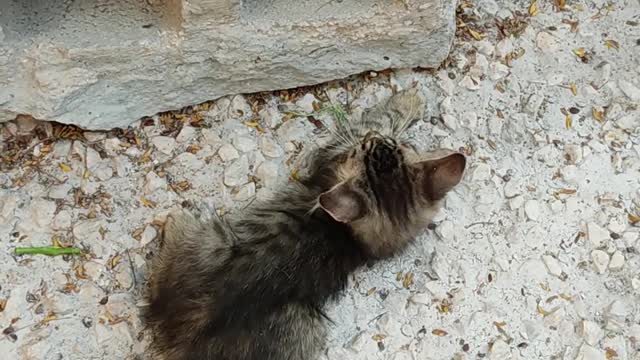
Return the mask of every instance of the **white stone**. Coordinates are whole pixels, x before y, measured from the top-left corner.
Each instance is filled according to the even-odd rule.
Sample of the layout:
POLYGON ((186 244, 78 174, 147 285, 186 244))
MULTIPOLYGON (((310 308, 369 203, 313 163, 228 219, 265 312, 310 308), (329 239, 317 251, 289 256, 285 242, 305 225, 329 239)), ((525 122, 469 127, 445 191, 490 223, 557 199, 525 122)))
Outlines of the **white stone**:
POLYGON ((73 187, 69 182, 64 182, 66 183, 51 186, 48 193, 48 197, 52 198, 53 199, 64 199, 68 197, 73 187))
POLYGON ((489 351, 489 359, 494 360, 503 360, 511 358, 511 350, 508 344, 501 339, 499 339, 494 342, 489 351))
POLYGON ((640 127, 640 113, 630 113, 623 116, 616 121, 616 125, 622 129, 628 130, 632 131, 640 127))
POLYGON ((296 106, 302 110, 304 112, 309 114, 314 112, 314 108, 313 103, 317 101, 316 97, 312 94, 308 93, 301 98, 296 101, 296 106))
POLYGON ((450 241, 455 239, 455 228, 452 222, 447 220, 445 221, 444 221, 436 227, 436 233, 441 239, 446 241, 450 241))
POLYGON ((242 152, 249 152, 255 150, 257 147, 256 141, 253 138, 245 136, 238 136, 233 139, 233 146, 238 150, 242 152))
POLYGON ((572 144, 567 144, 569 145, 565 145, 564 149, 565 155, 569 163, 574 165, 579 163, 581 162, 583 157, 582 148, 580 145, 572 144))
POLYGON ((211 129, 203 128, 201 131, 202 138, 204 142, 204 143, 209 145, 216 150, 222 145, 222 141, 220 137, 217 132, 211 129))
POLYGON ((283 123, 276 131, 279 138, 282 142, 294 140, 301 140, 305 133, 307 128, 303 122, 303 121, 307 121, 300 118, 293 118, 283 123))
POLYGON ((524 204, 525 201, 523 196, 515 196, 509 200, 509 205, 511 210, 515 210, 521 208, 524 204))
POLYGON ((447 114, 442 114, 441 117, 445 126, 451 130, 455 131, 458 127, 457 119, 453 115, 447 114))
POLYGON ((604 335, 604 333, 601 328, 598 324, 592 321, 582 320, 577 327, 577 331, 579 336, 580 336, 584 339, 586 343, 592 346, 596 346, 600 341, 604 335))
POLYGON ((276 158, 281 157, 284 153, 282 147, 272 138, 265 136, 261 138, 260 147, 263 154, 267 157, 272 158, 276 158))
POLYGON ((163 189, 167 187, 167 183, 165 179, 160 177, 154 172, 150 171, 145 177, 144 193, 148 195, 152 193, 159 189, 163 189))
POLYGON ((594 265, 599 274, 604 274, 609 264, 610 258, 609 260, 609 255, 605 252, 601 250, 592 250, 591 255, 594 265))
POLYGON ((72 216, 69 210, 63 210, 54 216, 54 217, 51 225, 53 229, 57 230, 61 230, 70 228, 72 223, 72 216))
POLYGON ((562 277, 563 273, 562 268, 558 260, 554 257, 550 255, 544 255, 543 254, 542 259, 549 273, 557 277, 562 277))
POLYGON ((243 155, 240 158, 236 160, 224 170, 224 184, 228 186, 237 186, 245 184, 248 182, 249 165, 247 156, 243 155))
POLYGON ((491 80, 496 81, 505 78, 510 72, 510 68, 506 65, 503 64, 499 62, 492 62, 490 65, 489 69, 489 73, 491 80))
POLYGON ((245 201, 250 199, 254 197, 256 192, 256 188, 255 183, 251 182, 248 183, 243 185, 242 185, 234 195, 233 198, 237 201, 245 201))
POLYGON ((38 199, 31 202, 29 207, 31 214, 31 222, 39 227, 43 230, 50 225, 53 219, 53 216, 56 209, 56 203, 42 199, 38 199))
POLYGON ((283 115, 276 109, 269 107, 265 107, 259 111, 259 115, 262 123, 263 123, 268 127, 272 129, 276 127, 281 123, 283 115))
POLYGON ((234 145, 228 144, 223 144, 218 150, 218 155, 224 162, 228 162, 239 158, 239 154, 235 147, 232 146, 234 145))
POLYGON ((462 127, 472 130, 476 128, 478 121, 478 117, 476 113, 474 112, 466 112, 464 113, 463 113, 460 119, 460 123, 462 127))
POLYGON ((119 285, 121 289, 125 289, 126 290, 131 288, 133 284, 133 279, 130 268, 127 264, 120 264, 116 269, 115 278, 119 285))
POLYGON ((151 225, 147 225, 144 230, 141 236, 140 241, 140 246, 143 247, 147 245, 153 241, 157 236, 157 230, 151 225))
POLYGON ((575 360, 605 360, 606 358, 604 351, 595 348, 585 343, 580 347, 580 348, 576 357, 575 360))
POLYGON ((543 31, 539 32, 536 38, 536 46, 543 52, 547 53, 556 51, 558 48, 558 43, 555 37, 547 32, 543 31))
POLYGON ((75 224, 72 231, 74 236, 77 240, 81 241, 86 244, 92 246, 102 241, 102 236, 100 233, 100 228, 106 228, 104 221, 100 220, 87 220, 75 224))
POLYGON ((609 263, 609 270, 614 271, 618 271, 622 269, 625 263, 625 258, 621 251, 616 251, 611 257, 611 259, 609 263))
POLYGON ((491 177, 491 168, 488 164, 484 163, 478 163, 473 171, 472 179, 477 182, 489 180, 491 177))
POLYGON ((265 161, 257 168, 256 172, 256 176, 260 179, 262 184, 267 188, 274 188, 278 181, 279 168, 278 164, 270 161, 265 161))
POLYGON ((597 248, 601 246, 609 240, 610 236, 609 232, 604 229, 595 223, 591 222, 587 224, 587 234, 590 242, 593 248, 597 248))
POLYGON ((161 152, 167 155, 171 155, 176 146, 176 141, 174 138, 166 136, 156 136, 151 139, 152 144, 161 152))
POLYGON ((618 85, 620 89, 629 99, 633 101, 640 102, 640 88, 628 81, 620 79, 619 81, 618 79, 618 85))
POLYGON ((176 137, 176 141, 179 143, 183 143, 187 142, 191 140, 195 137, 196 133, 196 129, 192 126, 184 125, 179 133, 176 137))
POLYGON ((524 329, 524 333, 527 339, 531 341, 535 340, 543 334, 545 330, 542 322, 534 320, 524 320, 523 323, 524 329))
POLYGON ((524 205, 525 213, 529 219, 533 221, 537 221, 540 219, 541 215, 541 211, 540 206, 537 200, 527 200, 524 205))
POLYGON ((519 194, 520 194, 520 187, 517 182, 513 181, 510 181, 505 184, 504 189, 504 193, 505 197, 510 198, 511 198, 519 194))

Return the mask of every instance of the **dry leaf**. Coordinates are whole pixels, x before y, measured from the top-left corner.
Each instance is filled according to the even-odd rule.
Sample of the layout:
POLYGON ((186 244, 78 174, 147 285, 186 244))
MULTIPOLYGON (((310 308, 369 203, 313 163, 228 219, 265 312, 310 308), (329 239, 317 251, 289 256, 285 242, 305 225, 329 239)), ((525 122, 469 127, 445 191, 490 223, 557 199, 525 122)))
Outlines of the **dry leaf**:
POLYGON ((0 299, 0 312, 4 311, 5 307, 6 309, 7 300, 8 299, 0 299))
POLYGON ((432 334, 436 336, 440 336, 440 337, 448 335, 448 332, 444 330, 440 329, 434 329, 433 331, 432 329, 432 334))
POLYGON ((72 171, 72 167, 64 163, 59 163, 59 167, 63 172, 67 172, 72 171))
POLYGON ((467 30, 472 37, 476 40, 478 41, 483 40, 486 36, 486 34, 476 31, 470 28, 467 29, 467 30))
POLYGON ((605 350, 606 359, 608 360, 613 359, 619 357, 618 353, 613 349, 609 347, 608 346, 605 350))
POLYGON ((571 93, 572 91, 573 96, 577 96, 578 93, 577 86, 575 83, 570 83, 569 88, 570 86, 571 93))
POLYGON ((539 12, 537 0, 533 0, 530 5, 528 10, 530 15, 533 16, 535 16, 539 14, 539 12))
POLYGON ((580 58, 584 58, 586 56, 586 52, 587 53, 585 48, 581 47, 581 48, 574 49, 573 52, 576 56, 580 58))
POLYGON ((630 213, 628 215, 628 219, 631 223, 635 225, 636 224, 640 223, 640 216, 638 216, 634 215, 630 213))
POLYGON ((55 313, 51 312, 42 320, 41 319, 41 324, 46 324, 57 319, 57 315, 55 313))
POLYGON ((262 128, 258 122, 254 121, 247 121, 243 123, 243 124, 249 127, 256 129, 256 131, 260 133, 264 133, 265 132, 262 128))
POLYGON ((150 208, 154 208, 156 207, 156 203, 155 202, 145 198, 145 197, 142 196, 140 199, 141 202, 144 207, 150 208))
POLYGON ((564 0, 555 0, 555 6, 556 6, 558 10, 564 10, 564 9, 566 5, 566 1, 564 0))
POLYGON ((376 334, 372 336, 372 339, 377 342, 384 340, 386 337, 386 335, 382 334, 376 334))
POLYGON ((604 116, 605 115, 604 111, 598 109, 594 107, 592 109, 592 115, 594 119, 600 123, 603 123, 605 119, 604 116))
POLYGON ((565 125, 566 129, 571 129, 572 127, 572 118, 570 114, 566 114, 568 115, 565 115, 565 125))
POLYGON ((198 145, 192 144, 187 147, 186 151, 192 153, 192 154, 196 154, 202 148, 198 145))
POLYGON ((294 169, 291 173, 290 176, 290 180, 297 181, 301 180, 300 179, 299 175, 299 171, 298 169, 294 169))
POLYGON ((366 296, 369 296, 373 294, 377 289, 376 287, 371 287, 373 288, 370 288, 367 292, 366 296))
POLYGON ((618 50, 619 48, 619 43, 616 41, 612 39, 607 39, 606 41, 605 39, 605 44, 608 49, 614 49, 618 50))
POLYGON ((409 272, 404 275, 403 283, 403 287, 408 290, 413 283, 413 279, 414 277, 413 273, 409 272))

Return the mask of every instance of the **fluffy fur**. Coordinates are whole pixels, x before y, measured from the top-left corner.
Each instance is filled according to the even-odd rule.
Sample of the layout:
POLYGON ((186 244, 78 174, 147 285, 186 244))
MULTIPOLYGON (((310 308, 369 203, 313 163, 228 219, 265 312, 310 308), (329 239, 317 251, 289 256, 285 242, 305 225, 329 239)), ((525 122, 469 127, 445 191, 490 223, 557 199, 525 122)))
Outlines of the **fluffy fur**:
POLYGON ((452 152, 434 158, 416 153, 411 145, 403 141, 402 134, 411 124, 422 116, 423 103, 413 90, 394 95, 387 101, 364 113, 360 121, 335 127, 330 133, 327 142, 310 154, 309 175, 283 189, 269 202, 256 204, 241 212, 221 219, 205 206, 195 206, 168 216, 163 233, 163 246, 153 262, 151 288, 147 318, 156 335, 151 351, 165 360, 309 360, 315 358, 325 342, 325 304, 339 295, 346 285, 349 274, 367 262, 391 256, 403 250, 426 226, 447 192, 460 181, 465 165, 465 157, 452 152))

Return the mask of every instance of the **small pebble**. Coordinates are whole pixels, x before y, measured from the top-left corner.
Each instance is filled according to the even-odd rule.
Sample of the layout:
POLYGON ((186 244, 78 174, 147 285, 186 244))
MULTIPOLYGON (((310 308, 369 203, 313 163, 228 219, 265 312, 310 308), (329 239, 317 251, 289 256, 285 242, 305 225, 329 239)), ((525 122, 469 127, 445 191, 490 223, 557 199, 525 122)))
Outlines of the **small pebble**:
POLYGON ((599 274, 604 274, 607 269, 610 259, 609 260, 609 255, 605 252, 601 250, 595 250, 591 252, 591 256, 595 267, 599 274))

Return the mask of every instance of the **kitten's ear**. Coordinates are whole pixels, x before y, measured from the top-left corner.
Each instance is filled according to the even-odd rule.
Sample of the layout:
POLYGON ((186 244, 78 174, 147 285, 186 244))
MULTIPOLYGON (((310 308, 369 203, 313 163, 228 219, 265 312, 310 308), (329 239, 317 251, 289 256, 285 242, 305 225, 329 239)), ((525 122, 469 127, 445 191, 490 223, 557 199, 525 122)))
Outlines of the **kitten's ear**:
POLYGON ((325 210, 328 214, 338 222, 349 223, 362 217, 365 212, 365 206, 361 196, 354 188, 352 184, 349 181, 338 184, 331 189, 321 194, 319 198, 320 207, 325 210))
POLYGON ((420 179, 425 194, 429 200, 440 200, 455 186, 461 181, 466 164, 465 156, 459 153, 455 153, 438 159, 433 159, 420 162, 414 165, 422 175, 420 179))

